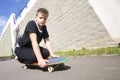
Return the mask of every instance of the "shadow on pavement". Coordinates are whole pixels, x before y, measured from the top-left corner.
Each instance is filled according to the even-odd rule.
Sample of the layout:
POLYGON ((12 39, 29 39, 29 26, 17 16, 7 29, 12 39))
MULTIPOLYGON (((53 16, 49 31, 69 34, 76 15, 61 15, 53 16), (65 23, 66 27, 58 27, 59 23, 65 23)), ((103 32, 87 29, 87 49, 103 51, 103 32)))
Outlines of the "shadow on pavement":
MULTIPOLYGON (((27 69, 40 70, 44 72, 48 72, 48 67, 42 68, 41 68, 38 66, 33 65, 29 65, 28 67, 27 65, 27 69)), ((64 65, 64 68, 59 67, 55 67, 53 66, 55 70, 54 69, 54 73, 56 71, 63 71, 67 70, 71 68, 70 66, 64 65)), ((24 67, 23 66, 23 68, 24 68, 24 67)))

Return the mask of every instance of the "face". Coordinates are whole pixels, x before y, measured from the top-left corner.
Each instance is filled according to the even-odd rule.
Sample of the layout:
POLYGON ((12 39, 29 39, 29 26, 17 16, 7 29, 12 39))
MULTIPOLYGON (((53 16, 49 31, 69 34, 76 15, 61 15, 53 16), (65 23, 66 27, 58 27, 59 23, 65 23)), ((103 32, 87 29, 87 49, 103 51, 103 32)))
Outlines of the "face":
POLYGON ((36 22, 40 25, 38 26, 42 26, 40 27, 44 26, 47 20, 48 16, 47 14, 41 13, 39 12, 37 16, 36 17, 36 22))

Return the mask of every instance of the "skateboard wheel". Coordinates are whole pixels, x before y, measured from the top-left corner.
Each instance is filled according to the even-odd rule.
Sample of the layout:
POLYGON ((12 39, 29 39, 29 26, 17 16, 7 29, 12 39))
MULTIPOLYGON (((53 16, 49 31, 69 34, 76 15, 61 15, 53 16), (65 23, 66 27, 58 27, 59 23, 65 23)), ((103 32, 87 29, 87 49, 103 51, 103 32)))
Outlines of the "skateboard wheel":
POLYGON ((48 67, 48 71, 50 72, 53 72, 54 70, 54 68, 52 67, 48 67))
POLYGON ((24 65, 23 68, 26 69, 28 68, 27 65, 24 65))

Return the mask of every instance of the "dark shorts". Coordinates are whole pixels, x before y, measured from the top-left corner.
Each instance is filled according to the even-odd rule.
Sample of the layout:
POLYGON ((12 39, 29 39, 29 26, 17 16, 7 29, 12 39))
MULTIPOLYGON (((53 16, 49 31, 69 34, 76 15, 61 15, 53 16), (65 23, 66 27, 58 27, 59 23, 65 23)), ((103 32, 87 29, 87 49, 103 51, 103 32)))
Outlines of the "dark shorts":
MULTIPOLYGON (((18 59, 21 63, 25 63, 30 64, 38 61, 37 60, 37 59, 34 52, 32 48, 22 47, 16 47, 15 50, 16 56, 17 54, 18 59)), ((46 48, 40 47, 41 53, 43 58, 46 59, 48 58, 50 54, 48 50, 46 48)))

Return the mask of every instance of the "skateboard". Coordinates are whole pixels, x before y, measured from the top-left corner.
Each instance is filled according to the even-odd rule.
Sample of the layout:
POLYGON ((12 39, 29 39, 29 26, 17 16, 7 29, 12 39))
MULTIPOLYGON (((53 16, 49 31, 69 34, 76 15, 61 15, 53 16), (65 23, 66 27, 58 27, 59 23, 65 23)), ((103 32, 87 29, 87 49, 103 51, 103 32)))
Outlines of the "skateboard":
MULTIPOLYGON (((46 65, 48 72, 52 72, 59 67, 59 68, 64 69, 65 67, 64 63, 68 61, 68 58, 66 57, 57 57, 59 58, 53 57, 55 58, 49 58, 48 60, 47 67, 46 65)), ((30 66, 38 66, 38 65, 37 61, 36 63, 30 64, 24 64, 26 65, 22 67, 25 69, 26 69, 30 66)))

